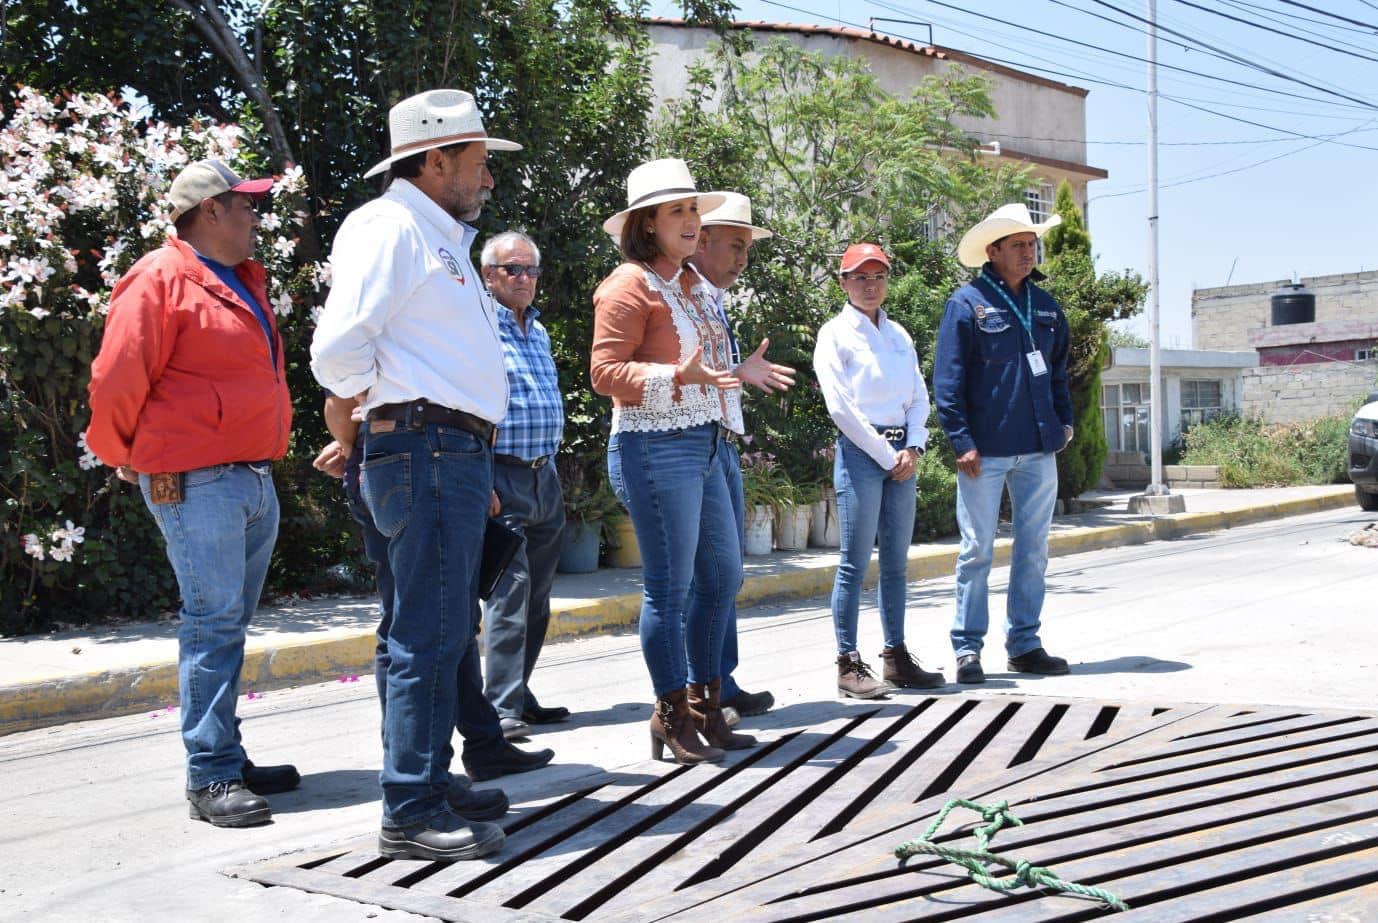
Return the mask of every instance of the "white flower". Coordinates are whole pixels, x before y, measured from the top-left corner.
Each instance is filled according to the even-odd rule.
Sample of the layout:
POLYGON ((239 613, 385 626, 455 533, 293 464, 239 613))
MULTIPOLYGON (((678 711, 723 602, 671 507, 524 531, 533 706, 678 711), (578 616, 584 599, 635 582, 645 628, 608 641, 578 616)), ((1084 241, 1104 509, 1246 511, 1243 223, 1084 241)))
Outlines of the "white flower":
POLYGON ((282 222, 281 216, 272 212, 270 212, 261 218, 260 226, 260 230, 266 232, 270 232, 278 230, 281 226, 282 222))
POLYGON ((285 316, 291 313, 293 306, 291 295, 285 292, 281 292, 271 298, 271 303, 275 313, 279 316, 285 316))
POLYGON ((295 165, 288 168, 277 181, 273 189, 273 195, 284 193, 294 193, 304 191, 305 187, 304 173, 301 167, 295 165))
POLYGON ((78 460, 78 466, 83 470, 91 470, 102 465, 99 459, 90 449, 87 442, 86 432, 81 432, 78 437, 77 442, 78 447, 83 453, 78 460))
POLYGON ((279 237, 274 239, 272 246, 275 251, 283 258, 290 258, 296 249, 296 241, 285 237, 279 237))
POLYGON ((36 559, 43 560, 45 556, 44 548, 40 539, 33 533, 23 535, 22 539, 23 547, 25 552, 36 559))
POLYGON ((51 311, 40 306, 37 306, 30 309, 29 312, 33 317, 40 320, 50 315, 51 311))
POLYGON ((44 257, 33 258, 21 257, 9 263, 9 271, 4 278, 27 283, 35 282, 42 283, 52 276, 55 272, 44 257))
POLYGON ((69 545, 84 542, 84 527, 75 525, 72 520, 67 519, 63 528, 56 529, 51 535, 52 541, 69 545))
POLYGON ((51 548, 49 552, 51 558, 56 561, 67 562, 72 560, 74 551, 74 547, 69 541, 62 544, 51 548))

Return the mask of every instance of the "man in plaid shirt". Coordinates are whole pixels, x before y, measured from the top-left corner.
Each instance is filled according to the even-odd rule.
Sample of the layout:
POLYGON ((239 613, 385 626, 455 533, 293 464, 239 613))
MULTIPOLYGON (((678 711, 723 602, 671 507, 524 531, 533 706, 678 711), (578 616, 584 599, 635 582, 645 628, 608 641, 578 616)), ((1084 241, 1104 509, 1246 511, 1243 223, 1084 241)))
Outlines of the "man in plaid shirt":
POLYGON ((500 716, 504 734, 509 738, 524 737, 530 725, 559 722, 570 716, 567 707, 542 707, 527 685, 544 641, 550 617, 550 598, 565 517, 561 488, 553 462, 560 445, 563 428, 562 398, 548 334, 533 306, 541 264, 538 248, 526 234, 507 231, 488 240, 481 253, 481 276, 497 303, 500 336, 510 391, 507 413, 500 425, 494 451, 494 490, 501 504, 500 520, 527 538, 483 609, 486 645, 485 694, 500 716))

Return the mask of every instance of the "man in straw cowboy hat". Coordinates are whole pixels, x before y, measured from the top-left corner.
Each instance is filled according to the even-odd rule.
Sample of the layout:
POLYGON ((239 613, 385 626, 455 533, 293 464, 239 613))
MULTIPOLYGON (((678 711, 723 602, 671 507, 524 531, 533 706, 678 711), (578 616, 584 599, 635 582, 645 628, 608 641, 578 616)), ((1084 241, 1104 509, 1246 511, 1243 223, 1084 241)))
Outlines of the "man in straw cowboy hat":
MULTIPOLYGON (((726 198, 722 205, 702 214, 698 248, 689 261, 706 282, 710 298, 727 331, 732 355, 733 375, 769 394, 794 385, 794 369, 767 361, 764 354, 770 342, 766 339, 743 361, 726 308, 726 293, 735 285, 748 265, 749 254, 755 242, 773 237, 773 232, 752 223, 751 203, 747 196, 734 192, 720 192, 726 198)), ((738 686, 733 675, 739 661, 736 622, 736 603, 731 606, 723 642, 721 669, 721 702, 729 724, 735 724, 739 716, 763 715, 775 702, 770 691, 748 692, 738 686)), ((739 532, 744 529, 744 498, 737 442, 745 432, 724 428, 721 451, 739 532)))
POLYGON ((1035 224, 1024 204, 1004 205, 963 235, 958 248, 959 261, 980 272, 948 300, 938 336, 934 369, 934 394, 941 424, 958 458, 957 515, 962 541, 956 569, 956 615, 951 633, 959 683, 983 683, 980 655, 988 623, 988 579, 1002 493, 1008 487, 1013 511, 1014 540, 1006 610, 1006 649, 1010 671, 1044 675, 1067 674, 1067 662, 1044 651, 1039 635, 1047 559, 1047 537, 1057 492, 1056 454, 1073 438, 1072 409, 1067 380, 1069 325, 1054 297, 1033 283, 1044 278, 1035 267, 1038 238, 1061 221, 1059 215, 1035 224))
POLYGON ((319 382, 334 394, 355 397, 365 417, 361 492, 379 531, 388 537, 387 555, 395 581, 392 620, 386 631, 386 694, 383 703, 383 815, 379 851, 384 857, 447 860, 478 858, 500 848, 505 836, 496 824, 467 821, 449 808, 451 736, 459 718, 456 677, 476 632, 478 577, 484 529, 492 495, 492 447, 496 424, 505 414, 508 391, 495 309, 470 258, 477 220, 494 184, 487 166, 488 150, 519 151, 519 144, 487 136, 473 96, 459 90, 432 90, 394 105, 389 116, 391 154, 364 175, 389 171, 391 181, 382 195, 349 214, 333 242, 333 283, 312 344, 312 370, 319 382))
POLYGON ((291 420, 282 342, 268 300, 264 267, 253 259, 259 224, 257 204, 274 186, 271 178, 243 180, 217 160, 190 163, 173 180, 169 194, 176 235, 135 263, 115 287, 99 353, 91 369, 89 446, 105 463, 117 467, 120 479, 138 484, 163 537, 182 597, 178 645, 181 732, 187 755, 187 794, 190 816, 226 828, 269 822, 272 813, 263 795, 293 790, 300 780, 292 765, 254 767, 242 746, 236 709, 247 627, 255 612, 277 536, 279 512, 270 463, 286 453, 291 420))

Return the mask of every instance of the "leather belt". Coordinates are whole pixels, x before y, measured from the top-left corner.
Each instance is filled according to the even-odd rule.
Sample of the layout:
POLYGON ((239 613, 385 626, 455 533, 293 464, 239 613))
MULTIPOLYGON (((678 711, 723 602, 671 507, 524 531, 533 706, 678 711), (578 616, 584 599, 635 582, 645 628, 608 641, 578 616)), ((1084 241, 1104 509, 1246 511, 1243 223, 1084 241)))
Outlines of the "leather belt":
POLYGON ((419 428, 428 424, 456 427, 472 433, 491 446, 496 434, 496 426, 492 423, 467 412, 459 411, 423 400, 415 400, 403 403, 384 404, 374 408, 368 414, 368 421, 387 420, 398 421, 411 428, 419 428))
POLYGON ((742 436, 734 431, 719 424, 719 432, 722 439, 733 446, 739 447, 742 443, 742 436))
POLYGON ((511 466, 526 468, 535 470, 543 468, 550 460, 551 456, 545 455, 529 460, 513 455, 494 453, 493 458, 495 462, 511 466))

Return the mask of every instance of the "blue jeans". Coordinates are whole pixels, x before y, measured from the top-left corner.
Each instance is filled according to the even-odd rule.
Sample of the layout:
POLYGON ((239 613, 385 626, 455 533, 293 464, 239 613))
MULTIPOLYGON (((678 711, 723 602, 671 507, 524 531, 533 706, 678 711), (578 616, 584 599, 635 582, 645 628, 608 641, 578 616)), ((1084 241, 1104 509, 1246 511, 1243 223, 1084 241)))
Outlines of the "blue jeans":
POLYGON ((981 474, 973 478, 959 472, 957 484, 957 516, 962 541, 956 569, 956 615, 950 636, 956 655, 980 654, 989 623, 988 585, 1002 492, 1007 485, 1012 504, 1014 537, 1006 609, 1006 649, 1009 657, 1020 656, 1042 646, 1038 634, 1045 591, 1048 534, 1057 493, 1058 479, 1054 453, 1040 453, 1005 457, 981 457, 981 474))
POLYGON ((880 576, 878 594, 885 648, 903 644, 908 550, 913 538, 916 501, 916 478, 899 482, 847 437, 838 436, 834 465, 834 481, 839 511, 841 550, 831 601, 838 654, 846 654, 857 650, 857 629, 860 599, 873 545, 879 540, 880 576))
POLYGON ((494 468, 494 487, 502 506, 499 519, 526 539, 484 606, 484 626, 486 646, 486 697, 502 717, 520 719, 524 710, 539 705, 527 686, 545 638, 550 619, 550 596, 559 556, 565 517, 560 483, 553 464, 548 463, 540 469, 497 463, 494 468))
MULTIPOLYGON (((360 492, 358 469, 363 457, 363 440, 356 443, 346 468, 344 483, 349 510, 361 527, 366 556, 375 567, 375 581, 379 596, 381 617, 376 635, 374 674, 380 703, 380 717, 386 714, 387 679, 389 667, 388 638, 392 622, 395 584, 387 555, 388 538, 377 529, 360 492)), ((500 747, 503 740, 499 717, 483 694, 483 684, 476 641, 471 642, 463 654, 456 676, 458 714, 456 726, 464 741, 465 750, 500 747)), ((386 723, 380 720, 380 732, 386 723)))
POLYGON ((246 756, 241 744, 236 708, 247 628, 258 604, 278 530, 279 509, 269 463, 259 465, 237 464, 212 466, 184 473, 182 502, 151 504, 148 475, 139 475, 143 496, 164 538, 182 598, 178 635, 181 730, 187 757, 187 788, 204 789, 213 783, 240 779, 246 756))
POLYGON ((394 580, 392 620, 387 632, 386 700, 383 705, 383 824, 400 827, 424 823, 447 810, 444 797, 450 781, 451 735, 458 719, 456 680, 467 650, 473 646, 477 615, 477 577, 492 480, 490 445, 466 430, 433 424, 375 432, 365 423, 361 491, 378 531, 388 537, 387 557, 394 580))
MULTIPOLYGON (((722 680, 721 687, 721 700, 726 702, 742 692, 733 675, 739 663, 737 631, 737 610, 735 596, 729 610, 723 638, 720 666, 722 680)), ((739 452, 735 445, 723 438, 717 450, 722 463, 739 535, 739 544, 744 546, 744 493, 741 473, 739 452)), ((691 581, 690 594, 686 604, 686 612, 694 606, 694 587, 691 581)))
POLYGON ((673 431, 614 433, 608 442, 609 479, 614 491, 629 511, 643 558, 643 602, 639 625, 641 645, 656 695, 662 698, 692 683, 707 683, 720 676, 723 636, 731 607, 742 581, 741 541, 722 460, 717 424, 711 423, 673 431), (692 605, 685 611, 691 578, 696 588, 692 605))

